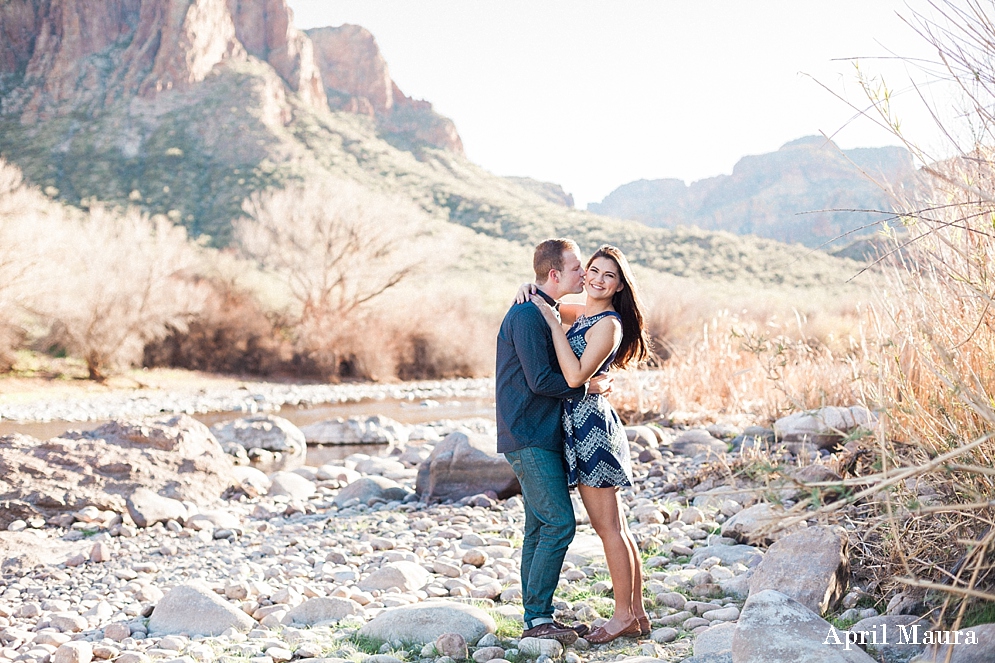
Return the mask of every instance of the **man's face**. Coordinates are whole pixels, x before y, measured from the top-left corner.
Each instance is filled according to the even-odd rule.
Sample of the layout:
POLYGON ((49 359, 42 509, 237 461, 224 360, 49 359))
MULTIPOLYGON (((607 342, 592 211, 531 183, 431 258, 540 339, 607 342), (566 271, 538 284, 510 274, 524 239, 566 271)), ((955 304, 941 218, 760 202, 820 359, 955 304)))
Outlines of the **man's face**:
POLYGON ((563 270, 559 273, 560 279, 559 283, 561 295, 571 294, 575 294, 583 292, 585 272, 582 263, 577 255, 574 251, 567 249, 563 254, 563 270))

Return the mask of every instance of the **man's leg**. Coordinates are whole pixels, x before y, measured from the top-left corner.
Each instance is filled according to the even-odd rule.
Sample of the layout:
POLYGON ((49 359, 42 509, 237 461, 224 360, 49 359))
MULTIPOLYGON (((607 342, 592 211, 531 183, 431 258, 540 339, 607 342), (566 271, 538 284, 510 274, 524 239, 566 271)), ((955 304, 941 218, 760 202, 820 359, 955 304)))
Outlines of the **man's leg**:
POLYGON ((552 600, 566 551, 574 536, 576 526, 561 453, 537 448, 527 448, 505 454, 521 484, 526 513, 526 524, 522 558, 522 580, 525 629, 529 630, 543 624, 553 624, 552 600))
POLYGON ((527 501, 523 499, 525 515, 525 521, 523 533, 524 536, 522 550, 520 574, 523 598, 527 594, 529 585, 529 577, 539 538, 541 523, 527 501))

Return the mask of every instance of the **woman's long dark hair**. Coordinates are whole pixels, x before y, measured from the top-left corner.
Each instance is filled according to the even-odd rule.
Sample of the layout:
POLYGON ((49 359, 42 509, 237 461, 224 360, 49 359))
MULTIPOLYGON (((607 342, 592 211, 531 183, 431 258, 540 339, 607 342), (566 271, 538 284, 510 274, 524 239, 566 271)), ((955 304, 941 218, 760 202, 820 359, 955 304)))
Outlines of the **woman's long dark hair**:
POLYGON ((622 317, 622 340, 612 366, 619 368, 625 368, 631 364, 640 362, 651 357, 651 343, 645 328, 642 310, 643 306, 628 262, 623 253, 616 247, 609 245, 603 245, 592 255, 587 264, 588 269, 596 258, 602 257, 610 259, 617 265, 623 288, 614 294, 612 304, 616 312, 622 317))

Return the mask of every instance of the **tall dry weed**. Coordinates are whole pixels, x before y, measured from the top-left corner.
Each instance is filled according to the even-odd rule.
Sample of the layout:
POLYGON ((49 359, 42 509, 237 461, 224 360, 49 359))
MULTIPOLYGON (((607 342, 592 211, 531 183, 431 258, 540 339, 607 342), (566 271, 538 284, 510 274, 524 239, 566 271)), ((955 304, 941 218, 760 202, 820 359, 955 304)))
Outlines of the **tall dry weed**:
MULTIPOLYGON (((867 460, 848 479, 850 497, 821 509, 824 514, 839 512, 855 523, 861 575, 868 577, 870 588, 885 593, 903 591, 917 598, 943 602, 936 619, 957 629, 969 619, 972 603, 995 601, 995 579, 992 562, 995 551, 995 360, 995 102, 995 6, 973 1, 930 3, 936 17, 912 13, 908 21, 936 49, 937 61, 925 64, 935 82, 952 83, 961 96, 963 126, 951 126, 946 108, 932 108, 952 155, 939 160, 909 140, 904 142, 923 164, 928 184, 904 204, 901 221, 907 234, 896 240, 886 286, 880 293, 868 333, 872 351, 868 358, 873 374, 863 382, 865 401, 883 414, 875 439, 864 443, 867 460)), ((893 111, 890 92, 877 80, 862 80, 877 120, 905 141, 893 111)))

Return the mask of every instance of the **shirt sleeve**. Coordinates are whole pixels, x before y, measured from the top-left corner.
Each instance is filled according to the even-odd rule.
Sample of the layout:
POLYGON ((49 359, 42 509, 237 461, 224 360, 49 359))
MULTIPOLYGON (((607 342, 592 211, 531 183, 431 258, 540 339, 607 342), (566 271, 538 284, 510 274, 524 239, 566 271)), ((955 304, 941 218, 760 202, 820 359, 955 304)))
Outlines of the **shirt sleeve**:
POLYGON ((573 388, 568 385, 563 375, 551 366, 550 360, 548 332, 545 320, 537 319, 524 310, 513 326, 512 335, 515 351, 518 356, 529 387, 535 394, 561 399, 580 398, 587 395, 587 383, 580 387, 573 388))

